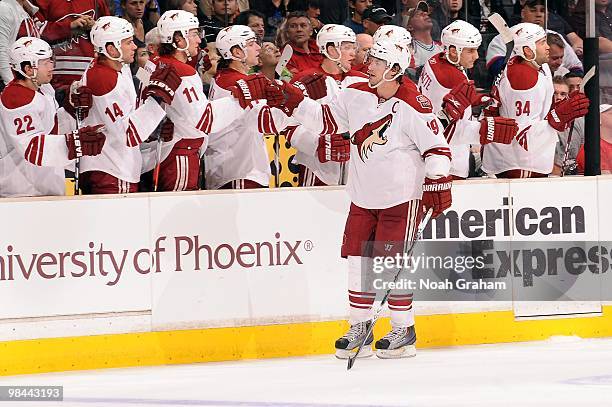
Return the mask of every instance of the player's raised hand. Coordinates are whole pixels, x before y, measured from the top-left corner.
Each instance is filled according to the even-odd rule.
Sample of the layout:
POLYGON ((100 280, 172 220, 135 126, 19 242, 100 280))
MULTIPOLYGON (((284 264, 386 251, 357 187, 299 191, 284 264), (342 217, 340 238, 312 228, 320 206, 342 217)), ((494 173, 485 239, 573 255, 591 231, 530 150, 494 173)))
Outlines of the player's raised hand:
POLYGON ((445 177, 441 177, 436 179, 426 178, 423 187, 423 193, 421 202, 424 209, 423 212, 427 212, 431 208, 433 208, 432 219, 436 218, 440 214, 451 206, 452 202, 452 193, 451 195, 452 179, 449 175, 445 177))
POLYGON ((65 135, 66 140, 66 144, 68 148, 68 157, 70 160, 84 156, 95 156, 100 154, 106 140, 106 136, 103 132, 103 125, 97 125, 95 126, 87 126, 65 135))
POLYGON ((79 81, 75 81, 70 85, 69 95, 64 100, 64 108, 68 113, 74 117, 76 117, 76 110, 79 109, 80 119, 83 120, 87 117, 90 110, 93 104, 92 92, 90 88, 86 86, 79 86, 79 81))
POLYGON ((318 73, 314 73, 303 77, 298 81, 294 82, 294 85, 301 89, 303 91, 304 95, 314 100, 321 99, 327 95, 327 89, 326 80, 324 76, 318 73))
POLYGON ((145 100, 149 97, 153 97, 159 102, 163 102, 169 105, 172 103, 175 93, 181 83, 181 79, 173 66, 163 65, 165 66, 159 66, 151 75, 149 83, 143 92, 143 97, 145 100))
POLYGON ((489 143, 493 143, 510 144, 517 134, 519 128, 515 120, 510 118, 498 117, 486 117, 481 121, 480 134, 480 144, 485 145, 489 143))
POLYGON ((590 102, 586 95, 578 91, 575 91, 570 94, 568 99, 562 100, 553 107, 546 117, 551 127, 558 131, 564 131, 567 127, 569 123, 579 117, 584 117, 587 113, 590 102))
POLYGON ((455 86, 443 99, 443 108, 449 118, 453 121, 458 120, 462 118, 466 109, 472 106, 479 106, 489 101, 490 97, 476 91, 473 81, 466 81, 455 86))
POLYGON ((319 162, 324 163, 329 161, 338 162, 345 162, 349 160, 350 156, 350 141, 339 134, 332 135, 320 135, 317 151, 319 162))

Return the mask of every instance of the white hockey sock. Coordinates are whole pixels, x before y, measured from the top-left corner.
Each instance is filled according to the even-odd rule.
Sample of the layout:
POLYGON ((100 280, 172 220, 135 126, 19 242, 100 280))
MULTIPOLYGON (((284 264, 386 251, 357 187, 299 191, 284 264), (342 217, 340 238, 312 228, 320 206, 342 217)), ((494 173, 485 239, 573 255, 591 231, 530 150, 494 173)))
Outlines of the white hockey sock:
POLYGON ((393 327, 408 327, 414 325, 414 312, 412 308, 412 298, 414 296, 410 293, 400 292, 395 293, 393 292, 389 295, 388 302, 391 318, 391 323, 393 327))
POLYGON ((365 270, 367 266, 371 271, 371 260, 366 258, 365 259, 359 256, 348 256, 348 267, 349 271, 348 278, 349 312, 349 322, 351 325, 368 320, 372 318, 372 307, 375 297, 375 293, 365 291, 362 286, 362 277, 369 272, 365 270), (362 266, 362 260, 365 260, 364 264, 362 266))

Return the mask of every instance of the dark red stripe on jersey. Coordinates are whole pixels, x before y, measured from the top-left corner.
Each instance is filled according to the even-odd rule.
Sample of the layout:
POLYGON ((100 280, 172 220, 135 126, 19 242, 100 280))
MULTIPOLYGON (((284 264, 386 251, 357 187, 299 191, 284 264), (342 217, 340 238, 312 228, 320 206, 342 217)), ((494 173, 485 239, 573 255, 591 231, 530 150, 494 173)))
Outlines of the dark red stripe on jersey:
POLYGON ((38 154, 37 165, 40 166, 42 165, 43 154, 44 150, 45 136, 44 134, 38 137, 40 139, 39 143, 38 154))
POLYGON ((449 148, 445 147, 439 147, 437 148, 433 148, 429 150, 426 151, 423 155, 424 159, 430 156, 434 155, 438 155, 445 156, 450 159, 451 159, 451 153, 449 148))
POLYGON ((131 120, 128 121, 129 124, 128 128, 126 132, 127 138, 127 145, 130 147, 135 147, 139 145, 142 141, 137 131, 135 126, 131 120))
POLYGON ((50 134, 57 134, 58 132, 58 118, 56 114, 54 117, 54 126, 50 134))
POLYGON ((322 105, 323 119, 324 123, 323 130, 321 134, 337 134, 338 126, 334 119, 329 106, 327 105, 322 105))
POLYGON ((263 134, 277 134, 278 132, 275 126, 271 112, 269 106, 264 106, 260 111, 258 115, 258 131, 263 134))
POLYGON ((450 142, 455 133, 456 129, 457 121, 453 122, 448 126, 444 129, 444 136, 448 144, 450 142))
POLYGON ((297 126, 290 126, 285 129, 285 135, 287 142, 291 143, 291 140, 297 128, 297 126))
POLYGON ((208 104, 204 112, 197 125, 196 126, 199 130, 207 134, 211 133, 213 118, 213 113, 212 108, 210 104, 208 104))
POLYGON ((35 165, 37 165, 37 158, 39 142, 38 137, 34 137, 30 142, 27 147, 25 153, 24 158, 29 162, 35 165))

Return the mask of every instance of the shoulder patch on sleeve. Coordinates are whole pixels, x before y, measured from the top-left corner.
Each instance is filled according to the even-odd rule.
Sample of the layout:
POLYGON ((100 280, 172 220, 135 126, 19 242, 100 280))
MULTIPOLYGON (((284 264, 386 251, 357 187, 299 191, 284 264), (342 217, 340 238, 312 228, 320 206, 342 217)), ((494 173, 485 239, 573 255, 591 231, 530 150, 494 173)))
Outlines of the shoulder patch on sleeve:
POLYGON ((511 87, 516 90, 527 90, 533 88, 536 84, 538 80, 538 71, 533 67, 527 64, 521 63, 516 59, 512 59, 507 66, 507 78, 511 87))
POLYGON ((440 53, 429 60, 428 62, 433 73, 439 84, 445 88, 452 89, 456 85, 462 82, 466 82, 467 78, 461 71, 446 60, 443 53, 440 53))
POLYGON ((237 80, 248 78, 248 75, 243 74, 235 70, 231 69, 224 69, 217 72, 217 74, 214 79, 217 86, 226 90, 230 87, 236 85, 237 80))
POLYGON ((31 103, 35 95, 34 91, 18 84, 14 81, 11 81, 1 94, 0 99, 5 108, 10 109, 16 109, 21 107, 26 106, 31 103))
POLYGON ((403 101, 420 113, 425 113, 425 114, 433 112, 433 106, 431 102, 428 98, 417 91, 411 81, 412 87, 408 84, 402 84, 398 90, 394 97, 395 97, 403 101))
POLYGON ((89 69, 86 74, 86 84, 91 89, 93 96, 102 96, 107 94, 115 88, 119 74, 120 73, 111 68, 97 63, 89 69))

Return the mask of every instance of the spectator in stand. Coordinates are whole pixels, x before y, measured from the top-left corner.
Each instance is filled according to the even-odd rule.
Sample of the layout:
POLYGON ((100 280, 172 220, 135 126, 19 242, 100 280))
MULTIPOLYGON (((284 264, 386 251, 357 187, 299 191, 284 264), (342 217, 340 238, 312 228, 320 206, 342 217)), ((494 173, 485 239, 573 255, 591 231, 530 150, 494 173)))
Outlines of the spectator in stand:
MULTIPOLYGON (((460 16, 460 12, 463 6, 463 0, 441 0, 438 6, 432 10, 430 15, 433 20, 437 21, 439 29, 441 30, 452 22, 458 19, 465 19, 465 15, 460 16)), ((440 32, 436 32, 435 35, 439 40, 440 32)))
POLYGON ((24 36, 40 38, 40 33, 36 23, 38 8, 26 0, 2 0, 0 3, 0 82, 6 85, 14 78, 10 67, 8 51, 15 41, 17 39, 24 36))
MULTIPOLYGON (((496 77, 502 69, 504 58, 506 51, 506 47, 500 35, 496 35, 490 43, 487 50, 486 61, 487 68, 492 77, 496 77)), ((523 3, 521 14, 522 18, 522 22, 537 24, 544 28, 546 15, 545 4, 545 0, 528 0, 523 3)), ((563 37, 562 38, 565 44, 563 62, 562 66, 569 70, 582 73, 583 67, 574 50, 563 37)), ((547 29, 547 33, 560 34, 558 33, 547 29)), ((582 46, 580 41, 580 47, 582 46)))
POLYGON ((497 34, 497 30, 493 26, 488 20, 489 16, 494 13, 498 13, 506 22, 510 22, 506 13, 503 0, 465 0, 468 13, 468 21, 479 29, 481 33, 493 33, 497 34))
POLYGON ((342 24, 350 28, 357 34, 364 33, 363 18, 363 13, 367 8, 372 6, 372 0, 349 0, 349 5, 351 12, 351 16, 342 24))
POLYGON ((281 53, 277 46, 271 42, 264 42, 260 51, 258 65, 254 67, 250 73, 263 73, 269 80, 280 79, 287 82, 291 79, 291 73, 285 68, 279 77, 275 71, 277 65, 280 59, 281 53))
POLYGON ((352 65, 352 69, 367 74, 368 65, 365 62, 366 57, 373 44, 373 39, 371 35, 365 33, 361 33, 356 35, 356 42, 357 48, 355 58, 352 65))
POLYGON ((347 20, 348 16, 348 9, 347 0, 323 0, 324 6, 321 10, 320 21, 324 24, 343 24, 343 22, 347 20))
POLYGON ((599 50, 600 54, 608 53, 612 53, 612 9, 610 6, 611 0, 595 0, 596 18, 596 33, 599 38, 599 50))
POLYGON ((149 53, 150 57, 157 55, 159 47, 161 41, 158 28, 156 27, 151 30, 145 34, 145 42, 147 50, 149 53))
POLYGON ((200 18, 200 25, 204 28, 206 44, 214 42, 219 32, 224 28, 233 24, 234 18, 238 9, 236 0, 212 0, 212 8, 213 14, 209 17, 200 18))
POLYGON ((120 4, 122 11, 122 17, 131 23, 134 30, 134 38, 142 43, 145 41, 145 34, 154 27, 149 20, 142 20, 145 12, 145 0, 121 0, 120 4))
POLYGON ((41 16, 46 21, 46 25, 41 34, 41 38, 50 43, 54 51, 55 63, 52 84, 55 89, 60 92, 59 99, 63 99, 62 95, 69 87, 72 82, 80 79, 84 72, 93 60, 94 49, 89 37, 89 33, 95 21, 102 16, 109 16, 110 12, 107 2, 103 0, 37 0, 41 16))
POLYGON ((312 68, 318 68, 323 60, 323 56, 320 52, 315 40, 311 38, 313 29, 311 25, 310 20, 305 12, 298 11, 288 14, 286 21, 286 32, 288 43, 284 46, 289 46, 293 48, 293 55, 286 67, 292 74, 312 68))
POLYGON ((559 76, 563 77, 568 71, 565 67, 562 67, 563 60, 565 44, 562 39, 560 35, 556 34, 548 33, 547 36, 547 42, 550 48, 549 53, 549 57, 548 64, 553 75, 554 76, 559 76))
POLYGON ((417 69, 423 66, 429 58, 443 51, 443 47, 441 43, 433 40, 432 36, 433 22, 430 16, 430 9, 427 3, 420 0, 416 7, 409 9, 407 13, 408 21, 406 28, 412 36, 413 56, 410 68, 417 69))
MULTIPOLYGON (((568 161, 566 165, 566 173, 576 173, 576 157, 580 147, 584 142, 584 117, 579 117, 574 122, 574 130, 568 152, 568 161)), ((556 147, 554 167, 552 173, 554 175, 560 175, 563 164, 565 149, 569 133, 569 129, 562 132, 558 132, 559 142, 556 147)), ((554 93, 554 104, 566 99, 569 97, 570 89, 566 79, 559 76, 553 77, 554 93)))
POLYGON ((310 19, 315 35, 323 25, 319 19, 321 12, 321 4, 319 0, 307 0, 307 7, 306 12, 310 19))
POLYGON ((264 16, 266 38, 274 38, 280 28, 284 18, 288 12, 287 8, 288 0, 250 0, 251 8, 252 9, 260 11, 264 16))
MULTIPOLYGON (((612 105, 608 104, 602 104, 600 107, 600 156, 601 174, 612 174, 612 105)), ((584 174, 585 164, 585 160, 584 145, 582 145, 576 158, 576 161, 579 174, 584 174)))
POLYGON ((265 16, 260 12, 256 10, 247 10, 240 13, 236 19, 235 23, 238 25, 243 25, 247 26, 252 29, 255 33, 259 44, 262 44, 264 39, 265 33, 265 21, 264 23, 265 16))
POLYGON ((187 11, 191 13, 196 16, 198 12, 198 6, 195 0, 167 0, 166 6, 168 10, 182 10, 187 11))
MULTIPOLYGON (((214 15, 212 2, 214 0, 199 0, 195 2, 199 3, 198 4, 198 17, 199 19, 204 16, 209 17, 214 15)), ((249 0, 237 0, 238 9, 236 13, 248 10, 256 7, 251 7, 249 4, 249 0)), ((170 7, 166 7, 163 9, 167 10, 171 9, 170 7)))
MULTIPOLYGON (((147 25, 148 24, 155 26, 160 17, 160 8, 158 0, 145 0, 145 10, 143 19, 147 21, 147 25)), ((124 16, 124 11, 121 5, 121 0, 113 0, 114 11, 114 15, 120 17, 124 16)), ((167 5, 168 10, 177 7, 171 7, 167 5)))
POLYGON ((363 13, 362 18, 362 23, 364 28, 364 32, 370 35, 373 35, 379 27, 388 24, 392 21, 392 17, 387 13, 386 9, 381 7, 371 6, 366 9, 363 13))
POLYGON ((569 86, 569 92, 571 93, 575 91, 580 89, 580 86, 582 83, 583 74, 574 72, 568 72, 564 77, 566 80, 569 86))

